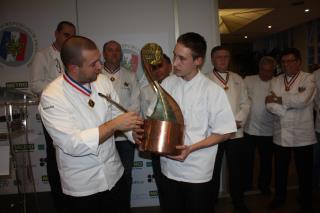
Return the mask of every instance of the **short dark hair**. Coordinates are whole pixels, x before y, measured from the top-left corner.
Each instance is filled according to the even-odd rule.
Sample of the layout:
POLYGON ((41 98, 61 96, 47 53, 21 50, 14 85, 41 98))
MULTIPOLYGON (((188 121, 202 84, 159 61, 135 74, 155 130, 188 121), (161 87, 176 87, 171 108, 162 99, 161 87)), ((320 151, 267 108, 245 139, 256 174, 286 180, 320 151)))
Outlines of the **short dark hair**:
POLYGON ((219 45, 214 47, 213 47, 211 51, 211 58, 215 52, 222 50, 228 51, 230 55, 231 53, 230 49, 225 46, 219 45))
POLYGON ((282 51, 284 52, 281 53, 281 57, 280 58, 281 60, 283 56, 291 54, 294 55, 295 58, 301 61, 302 60, 300 52, 297 48, 288 48, 282 51))
POLYGON ((165 54, 163 54, 163 59, 166 60, 167 63, 170 64, 171 64, 171 59, 165 54))
POLYGON ((56 31, 59 32, 63 29, 64 25, 67 25, 73 27, 76 32, 76 28, 74 24, 68 21, 61 21, 57 26, 56 31))
POLYGON ((60 51, 61 55, 61 59, 65 67, 66 67, 71 64, 75 65, 82 66, 83 62, 83 58, 82 51, 85 50, 96 50, 98 49, 95 43, 91 40, 85 37, 79 36, 75 36, 68 38, 64 43, 60 51))
POLYGON ((195 59, 199 57, 205 58, 207 47, 206 41, 204 38, 204 37, 197 33, 193 32, 188 32, 190 33, 181 34, 177 40, 177 43, 181 43, 182 44, 186 47, 190 49, 191 49, 193 59, 195 59))
POLYGON ((107 42, 103 45, 103 51, 104 53, 107 46, 108 45, 111 43, 114 43, 119 45, 120 47, 121 49, 121 47, 120 43, 114 40, 111 40, 107 42))

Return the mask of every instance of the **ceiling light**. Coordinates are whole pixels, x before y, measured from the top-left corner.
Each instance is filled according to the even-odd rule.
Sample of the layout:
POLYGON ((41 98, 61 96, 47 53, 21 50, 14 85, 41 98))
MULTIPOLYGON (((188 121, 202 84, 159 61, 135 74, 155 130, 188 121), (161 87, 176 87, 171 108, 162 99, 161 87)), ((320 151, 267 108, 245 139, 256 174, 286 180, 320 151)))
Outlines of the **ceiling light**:
POLYGON ((243 37, 246 39, 249 37, 246 35, 243 37))
POLYGON ((272 25, 268 25, 268 28, 271 29, 272 27, 272 25))
POLYGON ((305 13, 308 13, 310 10, 309 9, 305 9, 305 13))

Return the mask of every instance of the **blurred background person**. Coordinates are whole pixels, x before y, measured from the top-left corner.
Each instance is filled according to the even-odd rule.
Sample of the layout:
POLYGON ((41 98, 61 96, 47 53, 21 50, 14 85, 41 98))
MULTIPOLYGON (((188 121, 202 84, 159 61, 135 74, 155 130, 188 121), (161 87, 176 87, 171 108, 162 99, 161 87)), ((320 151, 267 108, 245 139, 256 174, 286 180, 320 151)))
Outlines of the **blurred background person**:
MULTIPOLYGON (((102 73, 108 77, 112 83, 119 97, 119 102, 123 107, 129 111, 136 112, 140 112, 140 90, 137 79, 135 73, 129 71, 121 67, 120 64, 122 55, 122 51, 121 46, 117 41, 112 40, 105 43, 103 47, 103 56, 105 61, 103 66, 102 73)), ((134 151, 135 147, 133 143, 120 131, 115 133, 116 147, 119 153, 122 162, 125 169, 124 175, 126 182, 126 200, 124 200, 122 205, 126 206, 128 212, 130 212, 131 193, 132 185, 132 169, 134 158, 134 151)))
POLYGON ((274 58, 270 56, 265 56, 260 59, 259 66, 259 75, 247 76, 244 80, 247 87, 249 99, 251 100, 251 106, 249 115, 244 129, 245 135, 245 139, 246 153, 243 157, 245 158, 244 169, 244 187, 246 191, 252 189, 253 183, 253 173, 256 147, 259 154, 259 164, 258 187, 261 193, 267 195, 271 193, 270 188, 272 175, 273 143, 272 139, 273 131, 273 116, 270 112, 266 110, 265 103, 265 98, 269 93, 272 78, 273 78, 277 64, 274 58))

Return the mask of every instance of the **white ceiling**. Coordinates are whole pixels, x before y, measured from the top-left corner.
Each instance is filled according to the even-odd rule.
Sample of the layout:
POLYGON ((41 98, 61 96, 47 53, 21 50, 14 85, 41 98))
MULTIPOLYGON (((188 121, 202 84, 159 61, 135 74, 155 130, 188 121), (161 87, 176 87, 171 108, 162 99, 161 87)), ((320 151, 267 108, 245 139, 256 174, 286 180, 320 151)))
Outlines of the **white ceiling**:
POLYGON ((267 36, 290 28, 309 21, 316 19, 320 17, 320 0, 219 0, 219 8, 222 9, 247 8, 272 8, 273 10, 269 13, 263 16, 243 27, 229 34, 221 35, 221 39, 223 43, 245 42, 249 42, 259 38, 262 38, 267 36), (303 12, 307 8, 311 10, 307 13, 303 12), (268 29, 268 25, 272 25, 272 29, 268 29), (244 35, 248 35, 248 39, 244 39, 244 35))

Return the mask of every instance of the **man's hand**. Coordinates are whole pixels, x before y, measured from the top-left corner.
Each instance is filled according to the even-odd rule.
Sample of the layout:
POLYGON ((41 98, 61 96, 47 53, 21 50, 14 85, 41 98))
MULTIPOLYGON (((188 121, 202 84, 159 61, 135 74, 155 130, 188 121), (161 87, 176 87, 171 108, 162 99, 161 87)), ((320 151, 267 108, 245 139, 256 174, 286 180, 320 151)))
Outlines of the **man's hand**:
POLYGON ((174 156, 170 155, 167 155, 167 157, 172 159, 175 160, 183 162, 188 156, 191 152, 191 147, 186 145, 179 145, 175 147, 177 148, 175 149, 181 150, 181 154, 179 155, 174 156))
POLYGON ((128 112, 123 114, 122 114, 114 119, 115 125, 115 130, 124 131, 139 129, 142 124, 143 126, 143 119, 135 112, 128 112))
POLYGON ((140 128, 133 129, 132 135, 134 140, 136 144, 140 146, 142 142, 144 135, 144 128, 143 130, 141 126, 138 127, 140 128))
POLYGON ((272 103, 282 104, 282 97, 275 96, 277 95, 272 91, 271 90, 269 97, 268 95, 265 99, 265 103, 267 103, 265 104, 272 103))
POLYGON ((143 119, 135 112, 129 112, 120 115, 112 120, 108 121, 103 124, 99 126, 99 144, 101 144, 105 142, 107 138, 108 138, 113 135, 115 131, 119 130, 120 131, 127 131, 142 128, 140 127, 143 123, 143 119))

